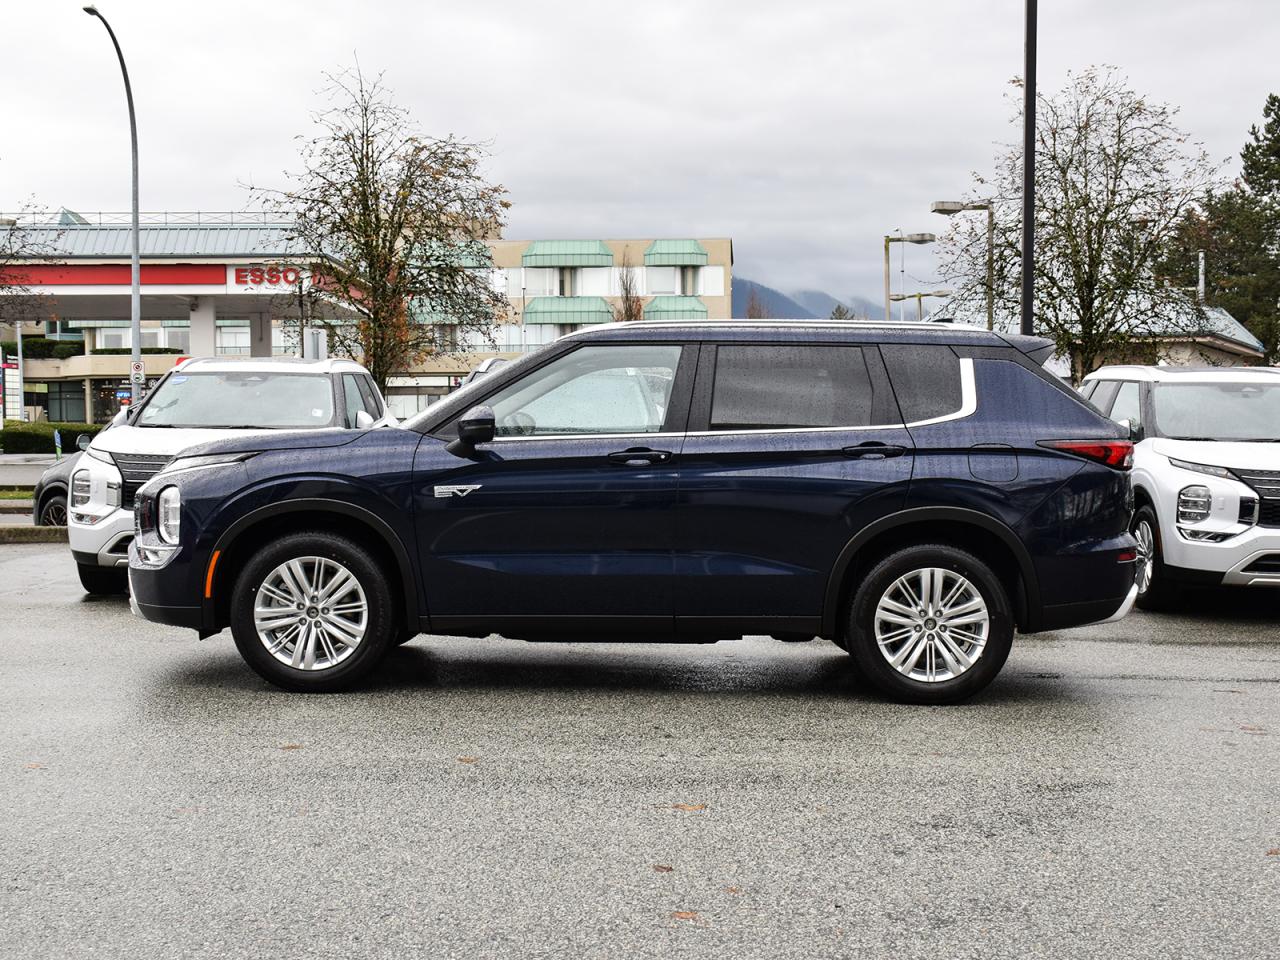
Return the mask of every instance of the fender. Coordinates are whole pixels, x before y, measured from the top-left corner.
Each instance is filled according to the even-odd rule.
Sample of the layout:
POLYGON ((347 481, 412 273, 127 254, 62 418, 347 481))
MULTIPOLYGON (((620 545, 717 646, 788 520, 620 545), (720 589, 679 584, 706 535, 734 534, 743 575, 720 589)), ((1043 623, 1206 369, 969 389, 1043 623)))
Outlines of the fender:
POLYGON ((829 577, 822 618, 822 637, 837 636, 841 587, 845 575, 858 552, 877 536, 891 529, 913 523, 933 521, 953 521, 976 527, 993 534, 1009 547, 1017 562, 1021 575, 1025 594, 1028 630, 1034 629, 1034 621, 1038 619, 1040 607, 1038 580, 1030 554, 1012 529, 1002 522, 984 513, 959 507, 921 507, 907 509, 882 518, 864 528, 849 541, 837 558, 829 577))
MULTIPOLYGON (((261 521, 285 514, 308 511, 343 515, 364 523, 379 536, 395 557, 404 587, 405 622, 414 630, 419 622, 418 585, 406 548, 392 527, 385 521, 369 510, 341 500, 325 498, 301 498, 272 503, 253 510, 237 520, 219 536, 210 553, 228 550, 240 534, 261 521)), ((202 618, 207 627, 214 623, 215 611, 212 598, 202 598, 202 618)))

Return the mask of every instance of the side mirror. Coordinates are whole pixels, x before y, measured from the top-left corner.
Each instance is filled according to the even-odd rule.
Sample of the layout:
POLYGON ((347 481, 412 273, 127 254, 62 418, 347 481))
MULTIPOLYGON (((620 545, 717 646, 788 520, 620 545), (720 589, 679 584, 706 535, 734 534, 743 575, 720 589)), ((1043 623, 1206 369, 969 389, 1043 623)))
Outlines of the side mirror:
POLYGON ((376 422, 374 418, 365 410, 360 410, 356 412, 355 425, 356 429, 366 430, 372 428, 376 422))
POLYGON ((112 419, 112 424, 124 424, 128 422, 129 415, 131 408, 127 406, 123 406, 112 419))
POLYGON ((80 451, 84 451, 89 447, 92 437, 88 434, 81 433, 76 437, 76 446, 80 451))
POLYGON ((1128 418, 1124 418, 1117 422, 1128 431, 1128 436, 1131 441, 1136 443, 1142 441, 1144 434, 1141 424, 1136 424, 1128 418))
POLYGON ((469 458, 474 455, 476 445, 494 440, 496 427, 495 414, 491 407, 484 405, 478 405, 467 411, 458 421, 458 437, 449 443, 446 449, 454 455, 469 458))

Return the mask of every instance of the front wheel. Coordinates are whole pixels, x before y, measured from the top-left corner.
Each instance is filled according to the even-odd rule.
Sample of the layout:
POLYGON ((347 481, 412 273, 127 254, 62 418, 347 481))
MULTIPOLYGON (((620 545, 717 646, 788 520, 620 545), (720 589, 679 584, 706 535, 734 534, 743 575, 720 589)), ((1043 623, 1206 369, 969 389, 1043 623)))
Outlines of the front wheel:
POLYGON ((236 580, 231 600, 231 625, 237 648, 250 667, 271 684, 293 691, 326 692, 342 689, 367 676, 385 656, 400 629, 384 571, 376 558, 363 546, 342 536, 320 532, 290 534, 267 545, 246 564, 236 580))
POLYGON ((881 692, 905 703, 939 704, 960 702, 986 687, 1000 671, 1011 649, 1014 622, 1006 589, 990 567, 970 553, 948 545, 928 544, 904 548, 880 561, 857 588, 851 604, 846 639, 847 647, 861 673, 881 692))
POLYGON ((1138 588, 1135 604, 1143 610, 1159 610, 1168 606, 1171 597, 1169 579, 1163 563, 1158 521, 1153 508, 1149 505, 1144 505, 1135 512, 1131 526, 1131 532, 1137 544, 1137 554, 1135 570, 1135 582, 1138 588))

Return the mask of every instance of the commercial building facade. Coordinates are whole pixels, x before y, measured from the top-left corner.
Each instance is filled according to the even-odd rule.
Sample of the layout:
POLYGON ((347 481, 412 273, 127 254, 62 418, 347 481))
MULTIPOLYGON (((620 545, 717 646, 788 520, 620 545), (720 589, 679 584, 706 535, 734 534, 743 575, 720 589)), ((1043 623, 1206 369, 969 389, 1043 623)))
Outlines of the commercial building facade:
MULTIPOLYGON (((509 299, 511 311, 496 324, 492 338, 449 336, 447 321, 440 326, 450 350, 390 379, 387 398, 398 416, 409 416, 457 386, 470 368, 489 355, 517 356, 582 326, 613 321, 623 305, 622 291, 629 282, 646 318, 729 318, 731 305, 732 244, 728 239, 646 239, 628 240, 492 240, 491 284, 509 299)), ((142 344, 147 378, 153 383, 182 355, 293 355, 300 351, 299 300, 308 283, 307 256, 297 249, 288 225, 247 214, 144 214, 141 230, 142 344)), ((25 406, 30 417, 106 422, 127 398, 130 347, 130 231, 127 214, 77 214, 64 210, 56 223, 23 226, 40 255, 21 265, 14 278, 36 296, 23 335, 84 345, 82 354, 72 345, 52 356, 30 357, 24 361, 25 406)), ((14 340, 12 317, 0 318, 0 339, 14 340)), ((8 417, 18 413, 13 389, 5 404, 8 417)))

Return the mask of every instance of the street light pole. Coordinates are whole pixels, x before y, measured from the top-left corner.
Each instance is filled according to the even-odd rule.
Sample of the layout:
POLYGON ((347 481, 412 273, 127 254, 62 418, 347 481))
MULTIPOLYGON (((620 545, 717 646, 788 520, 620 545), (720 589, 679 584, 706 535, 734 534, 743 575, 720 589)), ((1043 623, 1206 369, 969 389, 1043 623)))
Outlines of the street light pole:
POLYGON ((916 244, 925 244, 935 242, 936 236, 931 233, 912 233, 895 237, 888 235, 884 236, 884 294, 885 316, 886 323, 891 321, 890 308, 891 298, 890 269, 890 244, 906 242, 916 244))
POLYGON ((1025 101, 1024 112, 1023 199, 1021 312, 1020 332, 1024 335, 1032 335, 1034 327, 1034 308, 1033 304, 1035 265, 1034 258, 1036 85, 1037 0, 1026 0, 1024 63, 1025 101))
MULTIPOLYGON (((139 158, 135 110, 127 68, 120 45, 108 21, 93 5, 83 7, 84 12, 99 19, 106 29, 116 51, 123 77, 129 114, 132 161, 132 205, 131 304, 131 359, 135 365, 141 362, 140 299, 139 158)), ((140 387, 131 377, 130 389, 132 406, 139 401, 140 387)))
POLYGON ((985 210, 987 214, 986 287, 987 330, 994 330, 994 233, 995 229, 994 202, 989 200, 969 203, 958 201, 937 201, 932 204, 931 211, 940 214, 950 216, 963 211, 985 210))

